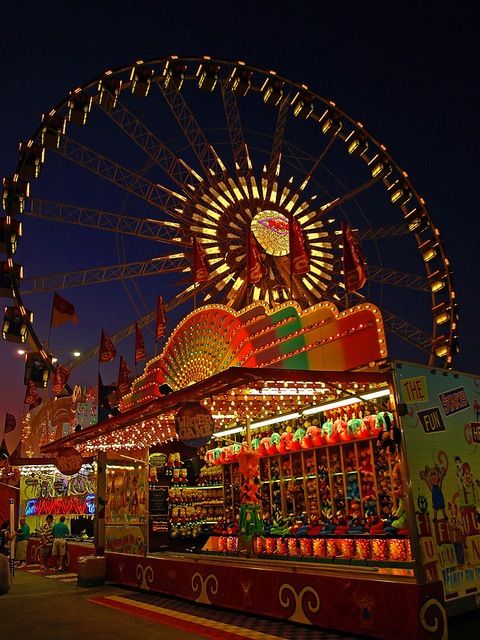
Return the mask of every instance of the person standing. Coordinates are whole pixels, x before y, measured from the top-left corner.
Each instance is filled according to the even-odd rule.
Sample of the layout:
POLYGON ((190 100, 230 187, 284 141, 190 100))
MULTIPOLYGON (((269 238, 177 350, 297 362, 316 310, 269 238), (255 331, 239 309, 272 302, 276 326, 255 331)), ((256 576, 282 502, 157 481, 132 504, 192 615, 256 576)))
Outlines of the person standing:
POLYGON ((53 520, 53 516, 50 514, 46 516, 46 522, 40 527, 39 533, 41 541, 40 545, 40 549, 41 569, 46 570, 49 559, 52 554, 53 536, 52 530, 53 520))
POLYGON ((25 518, 20 518, 19 523, 19 528, 17 532, 16 541, 16 561, 20 564, 18 564, 17 568, 24 568, 26 564, 28 541, 30 537, 30 527, 26 522, 25 518))
POLYGON ((65 523, 65 517, 63 514, 60 518, 59 522, 54 525, 52 530, 53 538, 53 542, 52 555, 56 558, 57 570, 63 571, 64 569, 66 550, 66 542, 65 537, 70 534, 69 528, 65 523))
POLYGON ((8 558, 10 555, 10 551, 9 544, 12 537, 10 533, 10 521, 4 521, 0 528, 0 553, 8 558))

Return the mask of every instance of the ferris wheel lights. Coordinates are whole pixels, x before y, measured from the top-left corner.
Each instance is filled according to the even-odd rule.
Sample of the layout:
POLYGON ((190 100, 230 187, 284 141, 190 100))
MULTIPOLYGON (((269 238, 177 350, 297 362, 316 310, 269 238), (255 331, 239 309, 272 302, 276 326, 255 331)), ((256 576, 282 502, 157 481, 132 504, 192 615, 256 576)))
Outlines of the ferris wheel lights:
POLYGON ((22 314, 20 307, 6 307, 3 323, 2 332, 3 339, 7 341, 23 344, 26 342, 28 335, 27 319, 30 323, 33 321, 33 313, 23 308, 24 313, 22 314))
POLYGON ((356 156, 361 156, 367 151, 368 147, 368 142, 366 138, 361 134, 357 132, 353 132, 353 134, 346 139, 347 145, 347 151, 349 155, 356 156))
POLYGON ((436 293, 442 290, 446 285, 446 276, 438 270, 428 276, 428 279, 430 283, 430 288, 432 293, 436 293))
POLYGON ((414 209, 408 213, 404 217, 408 227, 409 231, 414 232, 420 233, 428 228, 428 221, 425 212, 426 211, 414 209))
POLYGON ((0 296, 3 297, 14 298, 13 289, 12 271, 13 272, 17 280, 23 277, 23 268, 21 265, 15 264, 10 257, 6 262, 0 262, 0 296))
POLYGON ((91 109, 92 101, 92 97, 84 93, 78 93, 79 90, 75 90, 67 103, 68 111, 68 121, 78 125, 86 125, 88 115, 91 109))
POLYGON ((427 262, 431 261, 437 255, 436 246, 432 240, 428 239, 423 243, 419 246, 419 250, 421 251, 424 261, 427 262))
POLYGON ((18 238, 22 236, 22 225, 20 221, 14 219, 10 216, 0 217, 0 249, 3 253, 13 255, 16 251, 18 242, 18 238))
POLYGON ((45 155, 45 149, 39 145, 35 145, 31 139, 28 143, 20 143, 19 148, 20 152, 19 159, 21 166, 21 173, 23 177, 30 178, 37 178, 40 172, 41 165, 44 163, 45 155))
POLYGON ((449 312, 451 308, 447 303, 443 302, 434 307, 432 311, 433 311, 436 324, 439 325, 445 324, 449 320, 450 316, 449 312))
MULTIPOLYGON (((198 87, 203 90, 210 92, 214 90, 217 84, 218 80, 218 72, 221 66, 213 62, 206 62, 199 65, 196 75, 198 78, 198 87)), ((210 58, 205 58, 208 60, 210 58)))
POLYGON ((341 130, 342 126, 340 115, 336 112, 332 110, 327 110, 322 117, 321 122, 321 127, 323 135, 335 136, 341 130))
POLYGON ((285 82, 274 76, 275 72, 270 72, 273 76, 266 79, 261 88, 264 103, 274 107, 278 106, 284 94, 283 89, 285 82))
MULTIPOLYGON (((130 77, 132 94, 141 97, 145 97, 148 95, 150 88, 152 79, 154 75, 154 69, 149 67, 139 66, 134 66, 131 71, 130 77)), ((142 61, 138 61, 137 65, 142 63, 142 61)))
POLYGON ((446 336, 441 336, 433 341, 435 355, 440 358, 447 356, 449 352, 448 344, 449 340, 449 335, 444 335, 446 336))
POLYGON ((9 214, 20 214, 24 213, 25 201, 29 194, 29 183, 18 178, 20 177, 16 174, 12 177, 5 177, 3 180, 3 184, 2 201, 4 210, 9 214))
POLYGON ((41 132, 41 144, 47 147, 57 149, 59 148, 61 135, 64 135, 66 131, 66 118, 60 116, 55 113, 55 110, 47 114, 43 114, 42 119, 44 126, 41 132))
POLYGON ((99 80, 98 87, 99 94, 98 97, 98 101, 100 105, 106 104, 108 98, 111 100, 111 106, 116 107, 117 100, 122 88, 122 80, 112 76, 111 71, 107 71, 104 76, 104 77, 99 80))
POLYGON ((308 119, 313 111, 314 96, 308 93, 304 92, 297 92, 291 102, 293 109, 294 116, 303 119, 308 119))
POLYGON ((163 81, 163 85, 164 89, 168 89, 172 88, 180 91, 184 81, 186 65, 176 61, 177 56, 172 56, 172 58, 166 61, 164 68, 163 81))
POLYGON ((397 182, 388 189, 392 191, 391 192, 390 199, 393 204, 397 204, 401 206, 405 205, 410 201, 412 197, 412 193, 407 184, 405 183, 399 183, 397 182))
POLYGON ((47 387, 50 374, 50 368, 46 365, 45 360, 47 356, 46 352, 42 350, 41 352, 33 352, 26 354, 25 365, 24 384, 27 385, 29 381, 32 381, 36 387, 45 388, 47 387))
POLYGON ((371 167, 371 174, 372 178, 380 180, 388 176, 392 171, 392 167, 390 163, 387 158, 383 156, 377 155, 369 164, 371 167))

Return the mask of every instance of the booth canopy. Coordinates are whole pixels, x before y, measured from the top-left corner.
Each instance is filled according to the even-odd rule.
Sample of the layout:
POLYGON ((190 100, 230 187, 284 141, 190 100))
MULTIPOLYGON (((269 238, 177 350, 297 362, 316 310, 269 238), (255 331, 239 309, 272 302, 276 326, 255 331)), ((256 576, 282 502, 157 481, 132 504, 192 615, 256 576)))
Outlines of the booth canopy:
POLYGON ((305 384, 323 384, 326 388, 341 389, 346 393, 355 393, 344 387, 359 385, 378 384, 388 382, 390 378, 389 372, 367 371, 352 372, 287 370, 283 369, 229 367, 230 368, 180 390, 169 393, 149 402, 144 403, 101 422, 42 446, 42 453, 53 453, 65 447, 84 445, 89 442, 113 433, 123 432, 133 425, 173 412, 186 403, 197 402, 223 394, 240 387, 262 388, 270 385, 305 384))

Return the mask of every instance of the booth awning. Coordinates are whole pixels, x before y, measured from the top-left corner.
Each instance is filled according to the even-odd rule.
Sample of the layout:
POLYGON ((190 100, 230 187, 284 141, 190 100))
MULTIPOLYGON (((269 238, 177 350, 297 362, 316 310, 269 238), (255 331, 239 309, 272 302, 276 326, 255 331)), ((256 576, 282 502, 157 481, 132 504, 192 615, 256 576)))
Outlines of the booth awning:
POLYGON ((389 372, 367 371, 354 372, 289 370, 281 369, 232 367, 204 380, 182 389, 160 397, 150 402, 144 403, 106 420, 47 444, 41 448, 43 453, 53 453, 65 447, 84 444, 92 439, 125 429, 131 425, 170 412, 174 412, 182 405, 188 402, 197 402, 242 386, 287 382, 300 383, 323 383, 328 386, 345 383, 372 384, 390 381, 389 372))

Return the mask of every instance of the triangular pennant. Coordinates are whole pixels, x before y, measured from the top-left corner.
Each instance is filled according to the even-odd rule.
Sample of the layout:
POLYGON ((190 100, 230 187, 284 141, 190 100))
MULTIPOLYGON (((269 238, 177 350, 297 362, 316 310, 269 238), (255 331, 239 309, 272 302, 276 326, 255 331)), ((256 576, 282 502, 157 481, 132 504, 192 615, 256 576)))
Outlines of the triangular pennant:
POLYGON ((102 327, 101 340, 99 354, 99 362, 108 362, 112 360, 116 357, 117 352, 111 340, 102 327))

